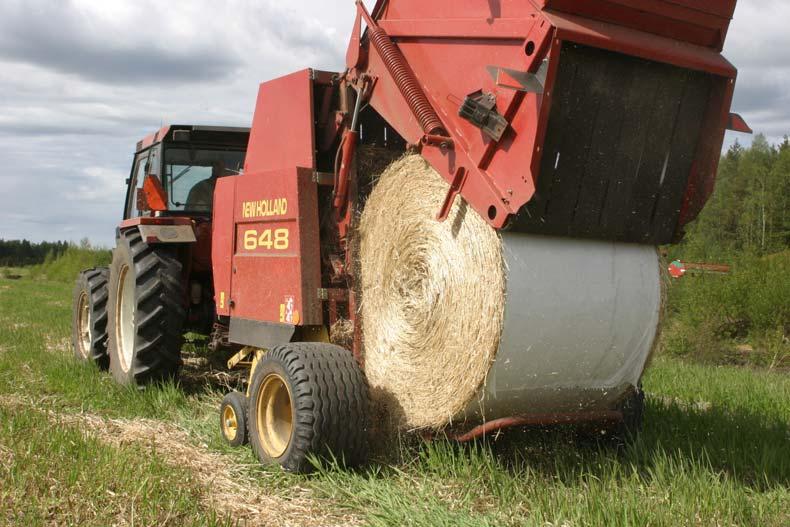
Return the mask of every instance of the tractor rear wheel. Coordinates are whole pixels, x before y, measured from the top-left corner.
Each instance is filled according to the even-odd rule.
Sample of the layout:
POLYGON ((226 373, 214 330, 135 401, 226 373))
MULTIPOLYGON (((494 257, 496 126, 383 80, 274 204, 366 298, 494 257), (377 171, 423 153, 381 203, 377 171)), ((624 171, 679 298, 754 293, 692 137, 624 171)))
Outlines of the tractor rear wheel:
POLYGON ((109 358, 107 352, 107 324, 108 284, 109 268, 93 268, 81 272, 76 281, 73 296, 72 319, 72 343, 76 358, 83 361, 91 361, 95 363, 102 369, 107 369, 109 365, 109 358))
POLYGON ((184 287, 182 281, 182 265, 173 246, 145 244, 137 229, 121 233, 110 268, 109 291, 108 351, 111 371, 116 381, 122 384, 143 385, 177 377, 181 362, 180 352, 183 341, 182 330, 186 314, 184 287))
POLYGON ((366 462, 367 455, 367 435, 368 387, 362 371, 349 351, 338 346, 318 343, 294 343, 274 348, 258 363, 253 374, 249 399, 249 416, 247 420, 252 447, 261 462, 265 464, 279 464, 288 472, 309 473, 313 468, 308 458, 312 455, 325 459, 333 458, 350 467, 366 462))

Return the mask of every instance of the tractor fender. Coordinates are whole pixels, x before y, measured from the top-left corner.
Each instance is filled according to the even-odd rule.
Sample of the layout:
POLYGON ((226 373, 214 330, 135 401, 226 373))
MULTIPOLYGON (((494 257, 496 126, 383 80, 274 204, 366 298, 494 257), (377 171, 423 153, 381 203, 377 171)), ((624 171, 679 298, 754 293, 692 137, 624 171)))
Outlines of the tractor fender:
POLYGON ((119 227, 119 231, 138 230, 144 242, 148 244, 168 244, 195 243, 197 239, 194 228, 193 222, 188 218, 155 218, 139 217, 123 221, 119 227))
POLYGON ((193 243, 197 241, 193 227, 190 225, 139 225, 138 229, 145 242, 149 244, 174 243, 193 243))

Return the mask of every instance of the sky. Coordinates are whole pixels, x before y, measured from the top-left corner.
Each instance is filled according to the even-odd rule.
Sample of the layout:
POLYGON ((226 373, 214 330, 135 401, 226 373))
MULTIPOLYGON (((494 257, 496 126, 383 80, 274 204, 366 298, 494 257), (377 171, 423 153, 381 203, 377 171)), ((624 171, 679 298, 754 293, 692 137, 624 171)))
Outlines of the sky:
MULTIPOLYGON (((95 244, 110 247, 114 241, 114 229, 122 215, 123 201, 135 143, 164 124, 173 123, 250 126, 259 83, 307 67, 335 71, 343 68, 345 52, 354 18, 353 0, 322 0, 287 2, 275 0, 157 0, 0 0, 0 239, 79 240, 86 236, 95 244)), ((785 0, 739 0, 724 55, 740 69, 733 110, 742 114, 754 129, 777 143, 790 129, 790 35, 785 26, 790 17, 790 3, 785 0)), ((739 136, 741 143, 749 143, 749 136, 739 136)), ((728 133, 727 145, 737 137, 728 133)))

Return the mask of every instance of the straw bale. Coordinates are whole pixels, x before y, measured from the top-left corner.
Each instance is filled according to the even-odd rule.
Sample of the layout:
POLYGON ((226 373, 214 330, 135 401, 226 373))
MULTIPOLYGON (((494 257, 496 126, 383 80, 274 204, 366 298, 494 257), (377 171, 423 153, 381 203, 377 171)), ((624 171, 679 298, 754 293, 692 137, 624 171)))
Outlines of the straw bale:
POLYGON ((381 175, 368 199, 358 227, 361 304, 365 369, 374 400, 385 407, 394 425, 401 429, 442 428, 459 415, 484 382, 497 351, 504 318, 505 274, 501 240, 496 232, 459 197, 455 203, 447 220, 440 222, 435 219, 449 186, 419 155, 406 155, 394 163, 381 175))

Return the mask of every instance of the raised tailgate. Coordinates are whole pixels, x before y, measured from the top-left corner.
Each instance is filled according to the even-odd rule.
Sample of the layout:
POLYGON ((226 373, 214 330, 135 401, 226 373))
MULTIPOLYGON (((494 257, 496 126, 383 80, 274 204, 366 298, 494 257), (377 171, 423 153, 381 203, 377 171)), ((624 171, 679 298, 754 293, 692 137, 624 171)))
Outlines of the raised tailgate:
POLYGON ((560 236, 587 237, 657 245, 671 243, 677 230, 682 201, 688 185, 713 84, 722 81, 709 74, 566 42, 562 49, 552 108, 547 130, 536 193, 510 226, 516 231, 560 236))
POLYGON ((585 0, 537 0, 543 8, 577 15, 587 18, 616 24, 694 44, 721 50, 736 6, 736 0, 585 0))

